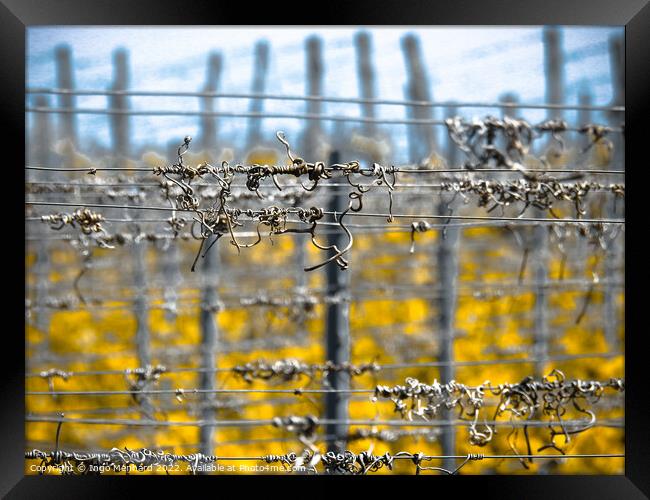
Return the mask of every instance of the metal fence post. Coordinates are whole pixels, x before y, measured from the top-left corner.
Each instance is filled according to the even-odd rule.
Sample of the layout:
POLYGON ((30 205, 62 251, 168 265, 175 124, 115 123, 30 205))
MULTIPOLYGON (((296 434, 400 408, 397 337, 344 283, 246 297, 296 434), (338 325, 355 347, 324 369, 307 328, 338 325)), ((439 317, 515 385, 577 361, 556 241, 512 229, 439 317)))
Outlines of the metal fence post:
MULTIPOLYGON (((201 348, 200 346, 201 368, 205 370, 200 375, 200 388, 206 391, 215 390, 216 351, 218 347, 219 333, 215 315, 215 309, 218 305, 218 277, 220 256, 217 242, 204 257, 201 273, 202 298, 200 316, 201 348)), ((221 56, 217 54, 211 54, 208 63, 207 79, 205 87, 206 91, 216 92, 220 85, 222 63, 221 56)), ((216 118, 206 118, 202 123, 203 146, 212 150, 217 144, 218 123, 216 118)), ((201 453, 208 455, 214 454, 214 436, 215 428, 211 426, 202 426, 200 430, 200 439, 201 453)), ((201 420, 213 420, 215 395, 210 393, 206 392, 201 400, 201 420)), ((214 98, 203 98, 202 107, 205 111, 214 109, 214 98)), ((212 241, 208 241, 204 248, 208 248, 212 241)), ((201 473, 207 474, 208 470, 201 473)))
MULTIPOLYGON (((52 162, 51 144, 52 138, 52 122, 50 113, 35 113, 33 126, 27 154, 30 162, 39 165, 51 166, 52 162)), ((50 246, 47 236, 40 241, 35 242, 36 258, 34 265, 34 275, 36 276, 35 297, 36 304, 43 304, 48 294, 48 287, 50 267, 50 246)), ((44 334, 44 342, 38 346, 44 355, 50 352, 50 314, 45 307, 33 312, 35 318, 34 323, 37 329, 44 334)), ((49 99, 45 96, 36 96, 34 100, 37 107, 49 107, 49 99)), ((52 180, 53 172, 45 172, 45 180, 52 180)))
MULTIPOLYGON (((135 295, 133 309, 136 320, 136 330, 135 341, 137 356, 140 367, 145 367, 151 363, 150 334, 148 320, 146 261, 146 244, 143 240, 134 243, 132 259, 133 283, 135 295)), ((117 165, 124 165, 131 152, 130 118, 127 113, 110 115, 110 121, 113 149, 117 165)), ((122 91, 127 90, 130 84, 130 73, 128 61, 128 52, 124 49, 117 49, 113 54, 114 78, 111 90, 122 91)), ((109 96, 110 108, 118 110, 130 110, 129 100, 127 96, 117 94, 109 96)), ((148 397, 142 397, 141 402, 141 407, 145 416, 153 420, 153 406, 148 397)), ((132 214, 126 209, 126 218, 131 217, 137 225, 137 220, 141 217, 139 209, 133 210, 132 214)))
MULTIPOLYGON (((611 349, 620 349, 620 343, 618 332, 618 313, 616 305, 616 287, 612 284, 619 272, 618 265, 621 252, 617 244, 613 241, 607 248, 605 260, 605 278, 607 282, 604 293, 605 337, 611 349)), ((609 46, 611 65, 611 71, 613 94, 612 104, 616 106, 625 106, 625 61, 624 38, 620 36, 613 36, 610 40, 609 46)), ((624 138, 622 134, 614 133, 611 139, 614 149, 609 168, 611 170, 625 170, 624 138)), ((616 212, 617 200, 610 198, 607 203, 605 213, 608 218, 620 217, 616 212)), ((619 127, 624 120, 624 114, 619 112, 611 112, 608 117, 612 127, 619 127)))
MULTIPOLYGON (((541 223, 534 227, 533 238, 533 246, 536 250, 536 255, 534 271, 535 281, 534 330, 534 357, 538 360, 535 366, 535 375, 539 377, 544 375, 545 363, 548 356, 549 338, 547 319, 548 311, 548 292, 546 284, 548 277, 548 234, 546 226, 541 223)), ((553 104, 562 104, 564 100, 563 89, 563 61, 560 30, 555 27, 546 27, 543 32, 544 48, 544 58, 546 82, 546 102, 553 104)), ((562 112, 558 110, 549 110, 548 118, 562 118, 562 112)), ((546 216, 545 210, 537 209, 533 212, 535 217, 542 217, 546 216)))
MULTIPOLYGON (((323 78, 322 43, 320 38, 314 36, 306 39, 306 53, 307 95, 314 96, 322 96, 323 78)), ((315 156, 319 148, 317 144, 321 133, 321 120, 312 120, 303 131, 301 139, 301 155, 309 161, 319 161, 315 156)), ((307 251, 303 235, 297 234, 293 236, 296 255, 296 275, 295 279, 296 287, 300 290, 304 290, 308 283, 308 276, 304 270, 307 260, 307 251)), ((321 101, 306 101, 307 110, 308 114, 320 114, 322 109, 321 101)), ((297 324, 299 336, 305 334, 305 325, 303 320, 297 324)))
MULTIPOLYGON (((336 299, 327 305, 326 322, 326 349, 327 359, 338 365, 350 361, 350 340, 349 317, 350 304, 348 298, 348 294, 350 279, 350 270, 341 270, 335 263, 330 263, 325 267, 326 271, 327 295, 336 299)), ((325 397, 326 415, 327 419, 343 421, 347 420, 349 395, 345 393, 328 392, 325 397)), ((326 424, 326 434, 336 436, 336 440, 329 443, 328 450, 339 453, 345 449, 345 438, 347 431, 347 424, 326 424)), ((327 380, 331 389, 344 391, 350 388, 350 377, 347 372, 329 372, 327 380)), ((347 196, 341 193, 335 193, 330 200, 328 210, 335 211, 339 214, 347 207, 347 196)), ((342 241, 342 234, 332 234, 328 239, 328 245, 336 245, 341 249, 342 241)), ((330 163, 339 163, 339 152, 333 152, 330 157, 330 163)))
MULTIPOLYGON (((440 375, 442 383, 447 383, 455 379, 455 368, 453 364, 455 357, 454 348, 457 283, 458 269, 459 229, 455 227, 447 227, 438 232, 437 248, 435 253, 438 275, 438 282, 436 286, 440 288, 440 294, 437 300, 438 319, 437 323, 439 340, 439 361, 445 363, 440 369, 440 375)), ((441 440, 442 454, 446 456, 455 455, 456 429, 452 426, 447 426, 442 429, 441 440)), ((436 207, 436 213, 440 215, 448 215, 449 203, 445 201, 441 195, 436 207)), ((450 160, 455 162, 458 155, 458 150, 450 139, 447 144, 450 160)), ((455 416, 454 410, 444 410, 441 415, 444 420, 453 420, 455 416)), ((455 466, 455 459, 445 458, 442 467, 453 470, 455 466)), ((450 107, 447 112, 448 116, 455 116, 456 108, 450 107)))

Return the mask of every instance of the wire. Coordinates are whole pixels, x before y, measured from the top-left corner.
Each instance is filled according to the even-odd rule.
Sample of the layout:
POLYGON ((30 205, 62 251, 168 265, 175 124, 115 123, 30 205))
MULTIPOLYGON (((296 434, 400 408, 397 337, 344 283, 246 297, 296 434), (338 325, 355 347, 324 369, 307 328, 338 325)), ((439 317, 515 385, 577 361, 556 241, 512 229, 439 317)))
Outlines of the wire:
MULTIPOLYGON (((407 368, 421 368, 430 367, 453 366, 461 367, 468 366, 484 366, 514 364, 533 364, 543 360, 539 358, 527 358, 525 359, 503 359, 487 360, 465 361, 446 361, 424 362, 381 364, 376 365, 379 371, 400 369, 407 368)), ((542 359, 549 362, 558 361, 568 361, 581 359, 600 358, 611 358, 624 356, 624 353, 586 353, 584 354, 549 356, 542 359)), ((164 373, 223 373, 234 372, 232 371, 240 365, 236 365, 231 367, 225 367, 206 369, 208 368, 188 367, 164 368, 164 373)), ((123 375, 128 374, 128 369, 122 370, 107 370, 73 371, 66 372, 68 377, 79 376, 118 375, 123 375)), ((32 372, 25 375, 27 378, 38 377, 44 377, 43 372, 32 372)))
MULTIPOLYGON (((219 111, 215 112, 201 111, 167 110, 138 110, 114 108, 108 109, 75 108, 55 107, 28 107, 24 108, 26 112, 47 113, 81 114, 108 115, 151 116, 177 116, 210 117, 254 118, 267 119, 292 119, 326 121, 367 123, 401 125, 421 125, 446 126, 445 120, 425 119, 383 119, 367 117, 340 116, 316 114, 248 112, 229 112, 219 111)), ((569 131, 580 132, 583 128, 567 126, 564 130, 569 131)), ((610 127, 610 131, 621 133, 625 130, 621 127, 610 127)))
MULTIPOLYGON (((415 214, 388 214, 372 213, 350 212, 347 216, 366 217, 381 217, 386 219, 390 216, 397 218, 422 219, 438 219, 485 220, 516 221, 556 223, 577 223, 581 224, 590 223, 617 224, 625 224, 625 219, 591 219, 561 218, 555 219, 536 217, 499 217, 485 216, 451 215, 415 214)), ((54 202, 45 202, 26 200, 25 205, 44 206, 62 206, 77 207, 81 206, 99 208, 135 209, 138 210, 151 210, 195 213, 195 210, 166 207, 156 207, 132 205, 117 205, 105 204, 54 202)), ((323 214, 340 216, 342 212, 328 211, 323 211, 323 214)), ((297 209, 288 209, 289 213, 293 213, 297 209)), ((287 222, 296 223, 301 223, 301 221, 291 221, 287 220, 287 222)))
MULTIPOLYGON (((173 421, 167 420, 163 421, 128 419, 63 418, 59 416, 44 416, 26 415, 25 420, 31 422, 64 423, 94 425, 121 425, 141 427, 249 427, 274 426, 274 420, 223 420, 201 421, 173 421)), ((452 421, 448 420, 430 421, 390 420, 386 421, 363 419, 358 420, 338 419, 318 419, 318 425, 376 426, 405 427, 454 427, 472 424, 472 420, 464 420, 452 421)), ((501 421, 480 421, 488 425, 501 425, 539 427, 545 427, 558 422, 525 420, 505 420, 501 421)), ((586 420, 563 420, 562 425, 584 425, 586 420)), ((601 426, 624 427, 622 423, 607 422, 601 426)), ((595 422, 593 426, 597 426, 600 422, 595 422)))
POLYGON ((141 97, 189 97, 282 100, 347 103, 386 105, 394 105, 414 107, 425 107, 460 108, 464 107, 481 108, 505 108, 579 110, 604 111, 625 112, 625 106, 608 106, 544 103, 540 104, 497 102, 490 103, 468 102, 443 102, 403 100, 392 100, 372 98, 339 97, 308 95, 285 95, 261 93, 233 93, 209 92, 126 90, 117 90, 99 89, 95 90, 81 89, 35 88, 28 88, 25 93, 32 94, 48 94, 89 96, 104 95, 115 95, 141 97))
MULTIPOLYGON (((407 165, 395 167, 395 173, 425 174, 438 173, 508 173, 521 174, 527 171, 504 168, 491 168, 469 169, 460 167, 448 169, 434 168, 435 169, 420 168, 416 165, 407 165)), ((153 168, 135 167, 82 167, 78 168, 66 167, 53 167, 26 165, 25 169, 29 170, 46 171, 63 171, 80 173, 84 172, 91 173, 102 171, 118 171, 153 172, 153 168)), ((565 169, 540 169, 530 170, 530 172, 539 173, 591 174, 598 175, 625 175, 625 170, 587 169, 572 169, 568 167, 565 169)), ((316 187, 331 186, 342 186, 349 187, 349 184, 335 184, 325 181, 316 185, 316 187)), ((359 172, 372 172, 372 169, 360 169, 359 172)), ((260 187, 276 187, 271 184, 263 185, 261 183, 260 187)), ((233 185, 230 187, 247 187, 244 185, 233 185)), ((203 186, 204 184, 199 184, 195 186, 203 186)), ((396 183, 396 187, 401 186, 396 183)))

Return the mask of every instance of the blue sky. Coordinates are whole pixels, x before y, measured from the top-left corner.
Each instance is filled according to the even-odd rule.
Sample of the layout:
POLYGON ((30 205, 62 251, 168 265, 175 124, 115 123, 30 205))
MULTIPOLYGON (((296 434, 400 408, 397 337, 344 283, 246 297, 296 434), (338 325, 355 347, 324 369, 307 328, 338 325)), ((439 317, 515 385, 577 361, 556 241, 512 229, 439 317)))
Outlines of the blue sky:
MULTIPOLYGON (((271 50, 266 92, 282 94, 305 94, 305 37, 316 34, 322 38, 325 70, 324 94, 333 96, 354 97, 359 95, 353 38, 360 27, 249 28, 213 27, 29 27, 27 38, 27 87, 55 87, 53 54, 56 46, 64 42, 72 47, 76 86, 85 89, 105 89, 112 81, 111 53, 118 47, 129 49, 133 90, 198 90, 205 84, 206 62, 211 52, 220 52, 223 58, 221 90, 225 92, 249 92, 251 86, 254 44, 259 40, 268 40, 271 50)), ((406 76, 400 39, 409 32, 420 37, 434 100, 446 100, 493 102, 504 92, 515 91, 522 101, 537 103, 544 102, 544 84, 542 30, 538 27, 414 27, 410 28, 366 27, 372 38, 378 98, 403 99, 406 76)), ((623 31, 617 27, 565 27, 563 31, 563 46, 568 59, 565 69, 566 102, 577 103, 577 89, 586 84, 593 94, 594 104, 608 104, 612 97, 608 38, 623 31)), ((136 144, 149 143, 165 147, 171 139, 198 134, 198 120, 193 117, 134 117, 134 140, 136 144)), ((107 116, 84 115, 79 117, 81 140, 95 140, 107 147, 110 143, 107 116)), ((131 101, 133 107, 141 109, 200 109, 197 98, 138 98, 131 101)), ((228 118, 220 122, 224 140, 235 144, 245 134, 246 120, 239 118, 228 118)), ((302 126, 301 121, 267 119, 263 123, 263 133, 271 138, 277 128, 295 134, 302 126)), ((263 109, 269 112, 307 112, 303 102, 267 101, 263 109)), ((328 103, 322 108, 325 114, 360 115, 359 105, 328 103)), ((102 108, 108 106, 105 96, 78 97, 77 107, 102 108)), ((248 100, 219 100, 218 109, 232 111, 248 111, 248 100)), ((382 106, 376 112, 385 119, 406 117, 405 107, 382 106)), ((405 152, 405 126, 394 130, 400 151, 405 152)), ((524 116, 532 121, 544 118, 543 112, 530 111, 524 116)), ((488 110, 464 110, 470 115, 485 114, 488 110)), ((435 118, 441 118, 442 110, 435 110, 435 118)))

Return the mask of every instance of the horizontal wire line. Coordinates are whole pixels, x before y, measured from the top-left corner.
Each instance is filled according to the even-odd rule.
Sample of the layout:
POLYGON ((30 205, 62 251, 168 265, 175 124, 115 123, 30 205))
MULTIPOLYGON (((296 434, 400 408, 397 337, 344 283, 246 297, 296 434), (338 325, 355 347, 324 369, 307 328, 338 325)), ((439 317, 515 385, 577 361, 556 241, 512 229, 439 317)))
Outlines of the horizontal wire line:
MULTIPOLYGON (((397 197, 434 195, 440 190, 444 193, 455 194, 456 192, 446 184, 397 184, 393 186, 392 196, 397 197), (421 188, 426 188, 419 192, 399 192, 398 188, 406 188, 410 189, 421 188)), ((64 189, 79 188, 92 188, 121 187, 128 190, 128 186, 93 184, 77 184, 37 182, 26 182, 25 185, 47 185, 55 187, 61 187, 62 189, 51 189, 38 192, 30 192, 26 190, 26 194, 68 194, 64 189)), ((305 193, 301 191, 282 192, 270 195, 273 199, 277 197, 316 198, 317 194, 309 192, 305 193)), ((82 196, 103 196, 112 198, 119 197, 132 197, 134 192, 110 193, 78 193, 82 196)), ((131 186, 143 191, 156 190, 162 191, 162 186, 158 184, 144 184, 131 186)), ((589 187, 588 193, 613 193, 611 188, 605 184, 595 188, 589 187)), ((337 188, 350 188, 350 184, 332 184, 329 193, 347 193, 347 190, 337 188)), ((254 200, 255 193, 242 189, 242 191, 233 193, 228 197, 243 198, 243 194, 250 195, 250 199, 254 200)), ((373 198, 378 198, 386 196, 385 192, 376 191, 363 193, 364 197, 373 198)), ((217 185, 202 184, 191 186, 195 189, 215 189, 217 185)), ((574 184, 569 182, 565 183, 559 182, 559 186, 572 188, 574 184)), ((473 192, 458 192, 472 197, 473 192)), ((572 200, 556 200, 559 202, 572 200)), ((245 187, 243 186, 230 186, 234 187, 245 187)), ((153 195, 149 191, 147 195, 153 195)), ((164 197, 161 191, 160 196, 164 197)))
MULTIPOLYGON (((323 292, 318 296, 312 296, 283 302, 283 296, 269 297, 269 301, 277 300, 277 303, 262 301, 256 301, 254 295, 252 301, 238 300, 238 296, 221 296, 219 302, 219 307, 225 310, 233 310, 250 307, 263 307, 279 308, 305 305, 312 301, 318 304, 338 303, 339 301, 356 302, 390 301, 417 299, 422 300, 436 298, 445 290, 437 289, 432 293, 413 295, 418 291, 408 287, 404 292, 411 292, 401 295, 393 294, 389 295, 381 289, 372 289, 368 291, 376 291, 376 295, 363 295, 366 290, 360 289, 357 293, 344 295, 330 294, 323 292)), ((207 310, 214 309, 208 304, 204 304, 199 296, 187 294, 182 294, 173 300, 169 300, 164 297, 158 297, 150 299, 146 302, 150 307, 157 306, 163 309, 169 307, 169 303, 182 304, 188 307, 193 305, 203 307, 207 310), (159 305, 155 302, 164 302, 159 305)), ((573 293, 581 293, 588 289, 612 287, 625 287, 625 282, 593 282, 585 281, 584 283, 564 285, 560 282, 556 284, 544 284, 543 288, 549 290, 560 288, 573 288, 573 293)), ((114 297, 99 299, 87 296, 86 301, 91 303, 87 308, 91 310, 102 308, 103 304, 92 303, 98 300, 121 303, 121 305, 114 304, 113 307, 119 309, 126 308, 140 298, 140 290, 132 288, 133 296, 121 298, 114 297)), ((474 297, 480 288, 478 285, 459 290, 458 297, 474 297)), ((520 285, 515 285, 508 287, 502 285, 499 291, 511 289, 524 291, 537 287, 533 282, 520 285)), ((54 305, 49 308, 47 303, 26 304, 26 309, 60 309, 54 305)), ((486 284, 484 288, 495 288, 495 284, 486 284)), ((79 303, 76 310, 83 309, 79 303)), ((154 288, 164 288, 162 285, 154 288)), ((204 291, 210 289, 206 287, 204 291)))
MULTIPOLYGON (((180 116, 203 117, 231 117, 235 118, 286 119, 315 120, 329 121, 403 125, 421 125, 446 126, 445 120, 425 119, 385 119, 365 117, 342 116, 307 113, 277 113, 255 112, 228 112, 218 111, 214 112, 200 111, 166 110, 140 110, 113 108, 104 109, 94 108, 37 107, 27 106, 25 112, 43 113, 82 114, 107 115, 150 116, 180 116)), ((565 131, 580 132, 582 127, 566 127, 565 131)), ((622 133, 624 128, 618 127, 609 127, 612 132, 622 133)))
MULTIPOLYGON (((415 165, 396 167, 396 173, 409 173, 413 174, 436 173, 480 173, 484 172, 497 173, 514 173, 518 174, 529 173, 565 173, 574 174, 578 173, 604 175, 625 175, 625 170, 587 169, 539 169, 521 170, 502 168, 479 168, 471 170, 464 168, 459 168, 443 169, 435 168, 431 169, 419 168, 415 165)), ((153 167, 149 168, 141 167, 81 167, 77 168, 67 167, 53 167, 33 165, 26 165, 25 169, 29 170, 46 171, 55 171, 76 172, 78 173, 94 171, 125 171, 146 172, 153 173, 153 167)), ((323 183, 319 183, 317 187, 332 185, 326 181, 323 183)), ((372 172, 372 169, 361 169, 360 172, 372 172)), ((259 187, 275 187, 274 185, 268 184, 259 187)), ((244 185, 234 185, 231 187, 247 187, 244 185)), ((341 184, 341 186, 349 186, 346 184, 341 184)))
MULTIPOLYGON (((341 296, 326 290, 319 291, 318 294, 286 300, 284 295, 266 296, 260 299, 256 296, 244 297, 237 295, 221 295, 218 302, 225 308, 232 309, 251 307, 268 307, 277 308, 306 305, 315 303, 322 304, 344 300, 351 302, 366 302, 392 300, 399 298, 406 300, 410 298, 423 300, 437 297, 443 290, 439 288, 432 291, 434 293, 414 295, 418 290, 416 286, 409 285, 401 287, 404 292, 411 292, 407 295, 389 294, 380 288, 364 288, 354 289, 348 294, 341 296), (367 292, 375 292, 375 295, 367 295, 367 292)), ((625 282, 611 282, 603 281, 596 283, 588 281, 580 282, 575 284, 559 282, 550 284, 545 282, 541 288, 549 290, 572 288, 572 292, 580 293, 587 289, 600 289, 608 287, 625 287, 625 282)), ((137 300, 145 292, 159 289, 161 294, 173 290, 177 292, 184 287, 166 287, 161 284, 156 286, 142 289, 131 287, 112 287, 113 290, 120 289, 131 292, 130 296, 111 297, 102 299, 109 302, 122 302, 128 304, 137 300)), ((510 289, 519 290, 527 290, 541 287, 537 283, 531 283, 513 284, 509 286, 488 283, 468 286, 459 290, 459 297, 470 296, 482 288, 495 288, 501 291, 510 289)), ((167 300, 164 296, 149 298, 149 304, 158 301, 184 303, 201 300, 196 294, 212 289, 206 286, 180 294, 172 301, 167 300)), ((37 303, 26 307, 41 307, 47 304, 37 303)), ((95 298, 86 298, 92 303, 95 298)), ((431 287, 422 286, 426 291, 431 287)), ((93 309, 94 305, 89 306, 93 309)))
MULTIPOLYGON (((586 353, 584 354, 568 355, 548 356, 544 358, 508 359, 483 360, 467 361, 445 361, 402 363, 382 364, 378 364, 379 371, 408 368, 416 368, 450 366, 483 366, 507 364, 528 364, 536 363, 540 361, 568 361, 582 359, 611 358, 624 356, 624 353, 586 353)), ((241 364, 230 367, 210 368, 212 369, 192 367, 166 368, 162 375, 169 373, 184 373, 188 372, 193 373, 231 373, 241 364)), ((69 377, 80 376, 115 375, 127 375, 127 369, 123 370, 110 370, 72 371, 66 372, 69 377)), ((42 377, 41 373, 33 372, 24 375, 29 378, 34 377, 42 377)))
MULTIPOLYGON (((190 389, 178 388, 176 389, 142 389, 120 390, 73 391, 26 391, 24 395, 33 396, 89 396, 112 395, 155 394, 170 394, 184 396, 192 394, 225 394, 230 393, 234 394, 241 393, 245 394, 250 393, 273 394, 293 394, 299 396, 303 394, 373 394, 376 389, 309 389, 305 388, 283 389, 203 389, 194 388, 190 389)), ((499 385, 484 385, 482 386, 486 391, 485 396, 495 396, 490 391, 498 389, 499 385)), ((477 387, 468 387, 469 389, 473 390, 477 387)))
MULTIPOLYGON (((167 420, 163 421, 128 419, 118 419, 62 418, 58 416, 42 417, 26 415, 25 420, 29 422, 58 423, 71 423, 93 425, 119 425, 153 427, 247 427, 273 426, 275 422, 271 419, 265 420, 251 420, 171 421, 167 420)), ((473 420, 408 421, 404 420, 386 420, 382 421, 367 419, 352 420, 344 419, 318 419, 318 425, 335 425, 339 424, 352 426, 359 425, 366 426, 417 427, 453 427, 471 425, 473 420)), ((500 425, 542 427, 561 424, 556 421, 512 421, 508 420, 498 421, 481 421, 482 424, 491 425, 500 425)), ((583 425, 590 422, 585 420, 565 420, 560 422, 565 425, 583 425)), ((608 425, 616 425, 612 423, 608 425)))
POLYGON ((339 97, 306 95, 289 95, 258 93, 233 93, 209 92, 126 90, 92 89, 67 89, 38 87, 25 89, 28 94, 50 94, 82 96, 118 95, 140 97, 196 97, 271 100, 311 101, 320 102, 347 103, 385 105, 394 105, 416 107, 450 107, 459 108, 466 107, 543 109, 607 111, 624 112, 625 106, 605 106, 574 104, 564 104, 546 103, 538 104, 498 102, 490 103, 468 102, 438 102, 422 100, 394 100, 371 98, 339 97))
MULTIPOLYGON (((625 458, 625 454, 555 454, 551 455, 535 454, 530 454, 526 455, 522 454, 515 455, 510 454, 506 455, 481 455, 482 459, 563 459, 567 458, 576 459, 603 458, 625 458)), ((216 461, 266 461, 266 456, 215 456, 216 461)), ((430 461, 440 459, 467 459, 469 455, 421 455, 420 460, 430 461)), ((413 460, 413 456, 408 456, 398 455, 391 458, 395 460, 413 460)), ((93 452, 97 454, 105 454, 108 452, 93 452)), ((33 459, 38 461, 38 458, 33 459)))
MULTIPOLYGON (((429 219, 487 220, 540 222, 555 223, 593 223, 616 224, 625 224, 625 219, 585 219, 563 218, 556 219, 548 218, 518 217, 497 217, 485 216, 451 215, 417 214, 392 214, 394 218, 429 219)), ((195 213, 195 210, 166 207, 156 207, 132 205, 119 205, 84 203, 48 202, 26 200, 25 205, 42 206, 57 206, 107 208, 168 211, 173 211, 195 213)), ((346 216, 367 217, 379 217, 388 218, 391 214, 350 212, 346 216)), ((330 215, 341 215, 341 212, 329 211, 323 211, 323 214, 330 215)), ((295 208, 290 208, 289 213, 296 210, 295 208)))

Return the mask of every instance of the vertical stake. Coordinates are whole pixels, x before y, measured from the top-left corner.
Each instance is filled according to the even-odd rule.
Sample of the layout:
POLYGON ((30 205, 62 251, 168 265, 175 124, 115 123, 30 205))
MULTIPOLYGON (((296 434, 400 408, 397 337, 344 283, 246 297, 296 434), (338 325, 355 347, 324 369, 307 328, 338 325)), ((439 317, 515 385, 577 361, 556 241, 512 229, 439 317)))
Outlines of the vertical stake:
MULTIPOLYGON (((52 155, 50 148, 52 143, 52 122, 50 113, 35 113, 31 139, 29 145, 28 154, 29 162, 38 165, 52 166, 52 155)), ((36 277, 35 296, 35 303, 43 305, 48 294, 48 285, 50 269, 50 245, 48 237, 44 237, 41 241, 35 241, 36 258, 33 271, 36 277)), ((44 334, 44 339, 38 348, 45 354, 50 352, 50 314, 46 308, 42 307, 31 314, 35 316, 34 324, 38 330, 44 334)), ((48 97, 40 95, 35 97, 35 105, 40 108, 49 108, 49 101, 48 97)), ((55 174, 51 172, 45 172, 45 180, 52 180, 55 174)))
MULTIPOLYGON (((437 300, 438 318, 437 322, 439 339, 439 360, 445 363, 440 370, 440 376, 443 383, 447 383, 455 379, 455 368, 453 364, 455 358, 454 349, 456 302, 458 267, 459 231, 458 227, 447 227, 438 232, 438 238, 436 252, 436 258, 438 274, 438 286, 441 292, 437 300)), ((442 454, 446 456, 456 455, 455 450, 456 429, 452 426, 447 426, 442 429, 441 440, 442 454)), ((441 194, 436 209, 437 215, 449 215, 449 206, 441 194)), ((455 162, 458 155, 458 150, 450 139, 448 145, 449 160, 455 162)), ((456 417, 454 410, 443 410, 441 417, 446 420, 452 420, 456 417)), ((455 469, 455 459, 445 458, 442 467, 451 470, 455 469)), ((447 110, 448 116, 454 116, 457 110, 452 107, 447 110)))
MULTIPOLYGON (((269 50, 269 44, 265 41, 260 41, 255 46, 253 82, 252 83, 252 94, 263 94, 265 90, 268 70, 269 50)), ((252 116, 248 122, 248 128, 247 149, 250 150, 261 142, 261 125, 262 121, 260 117, 252 116)), ((250 106, 249 111, 252 113, 261 113, 263 109, 264 101, 263 99, 254 98, 250 100, 250 106)))
MULTIPOLYGON (((73 67, 71 49, 68 44, 57 46, 55 50, 55 62, 57 87, 60 89, 74 90, 73 67)), ((59 114, 60 123, 59 128, 60 135, 62 139, 67 139, 71 142, 73 146, 77 146, 76 126, 77 114, 70 112, 59 114)), ((73 109, 75 106, 75 97, 70 94, 59 94, 58 99, 60 108, 73 109)))
MULTIPOLYGON (((133 310, 137 322, 135 340, 137 356, 139 365, 144 368, 151 363, 150 336, 148 321, 146 260, 145 241, 134 242, 132 266, 134 291, 135 295, 133 310)), ((130 117, 126 114, 115 114, 110 116, 110 122, 113 149, 117 165, 125 165, 131 152, 130 133, 130 117)), ((118 91, 127 90, 130 84, 129 55, 127 50, 119 48, 113 54, 114 78, 111 89, 118 91)), ((126 95, 109 95, 109 104, 112 109, 126 110, 130 108, 129 100, 126 95)), ((143 414, 148 418, 153 419, 153 407, 147 395, 141 399, 143 414)), ((137 221, 141 216, 139 210, 133 210, 132 215, 127 208, 125 212, 127 218, 132 218, 137 228, 137 221)))
MULTIPOLYGON (((426 72, 419 40, 415 35, 407 35, 402 40, 402 47, 409 79, 405 90, 406 98, 413 101, 431 101, 432 96, 428 76, 426 72)), ((436 139, 433 125, 411 125, 410 131, 408 135, 410 155, 410 161, 414 163, 418 162, 432 153, 436 148, 436 139)), ((428 120, 433 118, 433 109, 428 106, 409 106, 409 112, 410 118, 428 120)))
MULTIPOLYGON (((218 277, 220 256, 218 242, 205 255, 201 269, 202 296, 200 316, 201 348, 200 346, 201 368, 205 369, 200 376, 200 388, 209 391, 215 389, 216 352, 218 347, 219 333, 214 311, 214 307, 218 305, 218 277)), ((211 54, 208 61, 207 78, 205 90, 209 92, 216 92, 220 84, 222 62, 220 54, 211 54)), ((213 150, 217 144, 218 123, 216 118, 206 117, 202 122, 202 146, 209 150, 213 150)), ((201 453, 212 456, 215 452, 214 437, 215 428, 211 426, 203 426, 199 428, 201 453)), ((205 393, 202 398, 201 420, 212 420, 214 415, 213 404, 215 400, 215 394, 205 393)), ((215 98, 203 98, 202 107, 204 111, 213 111, 215 98)), ((207 249, 212 242, 211 237, 203 247, 207 249)), ((201 474, 208 474, 210 471, 200 471, 201 474)))
MULTIPOLYGON (((327 294, 339 299, 327 305, 326 322, 326 349, 327 359, 336 364, 350 362, 350 343, 348 290, 350 281, 350 270, 342 270, 333 262, 325 267, 326 272, 327 294)), ((326 418, 344 421, 348 419, 348 394, 328 392, 325 396, 326 418)), ((327 424, 325 434, 337 436, 336 441, 331 441, 327 450, 339 453, 345 449, 345 437, 348 429, 345 424, 327 424)), ((328 374, 327 379, 331 388, 337 390, 347 390, 350 386, 350 375, 345 372, 333 372, 328 374)), ((330 200, 328 210, 340 213, 347 208, 347 197, 341 193, 335 193, 330 200)), ((341 249, 343 242, 343 235, 337 233, 329 236, 328 245, 336 244, 341 249)), ((330 157, 330 163, 339 163, 339 152, 333 152, 330 157)))
MULTIPOLYGON (((616 288, 612 285, 620 271, 619 263, 621 252, 616 242, 612 241, 607 249, 605 259, 605 278, 608 283, 604 293, 605 337, 611 349, 620 349, 620 341, 618 333, 619 315, 616 304, 616 288)), ((625 106, 625 53, 623 36, 613 36, 609 43, 613 94, 612 106, 625 106)), ((611 139, 614 149, 609 168, 611 170, 625 170, 625 143, 623 134, 613 132, 611 139)), ((607 218, 620 217, 614 207, 622 207, 624 203, 616 202, 609 194, 605 212, 607 218)), ((620 127, 625 118, 624 114, 619 112, 611 112, 608 116, 611 127, 620 127)))

